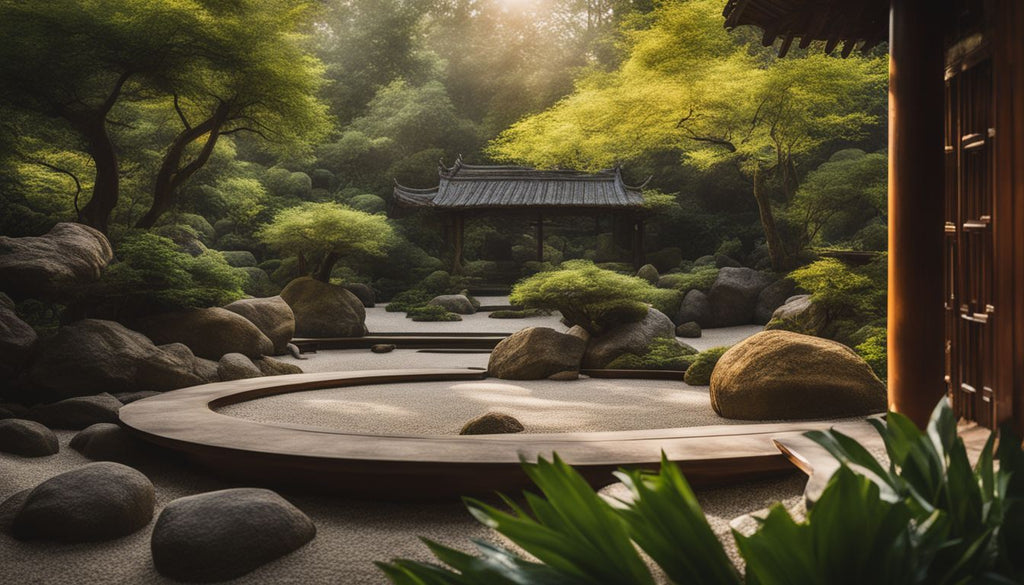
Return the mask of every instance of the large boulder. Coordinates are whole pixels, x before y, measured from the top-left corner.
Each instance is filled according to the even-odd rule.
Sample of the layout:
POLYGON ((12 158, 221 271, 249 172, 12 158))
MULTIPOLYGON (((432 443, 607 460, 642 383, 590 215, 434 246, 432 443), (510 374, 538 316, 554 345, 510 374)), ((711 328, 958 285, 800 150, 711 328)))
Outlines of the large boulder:
POLYGON ((459 435, 513 434, 521 432, 526 429, 519 420, 512 416, 503 413, 489 412, 467 422, 460 431, 459 435))
POLYGON ((104 269, 113 259, 113 251, 106 237, 98 230, 76 223, 58 223, 44 236, 15 238, 0 235, 0 282, 4 292, 16 299, 41 298, 56 300, 64 297, 70 288, 97 280, 104 269))
POLYGON ((811 295, 804 294, 791 297, 781 306, 774 311, 771 319, 766 325, 766 330, 785 330, 808 335, 822 336, 828 328, 830 324, 826 311, 812 301, 811 295))
POLYGON ((38 337, 33 328, 19 318, 13 310, 0 304, 0 379, 12 379, 18 371, 22 370, 28 362, 38 337))
POLYGON ((681 324, 676 327, 676 337, 693 338, 700 338, 702 335, 702 330, 699 324, 694 321, 689 321, 681 324))
POLYGON ((698 321, 703 328, 726 327, 754 323, 754 314, 760 293, 772 283, 772 277, 767 273, 743 267, 725 267, 720 269, 716 280, 708 294, 711 311, 708 323, 698 321))
POLYGON ((54 403, 35 406, 30 412, 31 418, 51 428, 66 429, 82 429, 97 423, 114 423, 118 421, 118 411, 123 404, 111 395, 105 393, 92 396, 86 396, 70 398, 54 403))
POLYGON ((775 310, 785 304, 787 300, 792 296, 795 288, 795 282, 791 279, 787 277, 776 281, 762 290, 758 297, 755 309, 754 318, 756 324, 766 324, 770 321, 775 310))
POLYGON ((559 372, 578 370, 586 347, 586 341, 579 336, 562 333, 548 327, 530 327, 521 330, 500 341, 491 352, 487 369, 492 376, 503 379, 518 379, 522 380, 543 379, 559 372))
POLYGON ((300 374, 304 372, 300 367, 294 364, 268 357, 264 357, 253 361, 254 365, 258 368, 262 376, 270 376, 294 374, 300 374))
POLYGON ((47 427, 35 421, 14 418, 0 419, 0 452, 10 453, 26 457, 37 457, 55 454, 59 451, 59 444, 57 436, 47 427))
POLYGON ((36 486, 27 496, 14 517, 10 530, 13 536, 21 540, 39 539, 78 542, 107 540, 128 535, 147 525, 152 518, 155 501, 154 486, 145 475, 127 466, 110 462, 96 462, 58 475, 36 486))
POLYGON ((450 312, 462 315, 474 314, 477 310, 467 296, 460 294, 452 294, 450 295, 444 295, 436 296, 427 303, 431 306, 439 306, 444 308, 450 312))
POLYGON ((711 404, 717 414, 727 418, 750 420, 767 420, 829 418, 867 415, 884 411, 887 406, 885 385, 877 378, 868 364, 848 347, 833 341, 786 331, 764 331, 735 345, 720 358, 711 376, 710 391, 711 404))
POLYGON ((365 308, 372 308, 375 306, 376 298, 376 294, 373 288, 368 285, 361 283, 351 283, 342 285, 344 288, 355 295, 362 303, 365 308))
POLYGON ((230 353, 241 353, 251 358, 256 358, 274 353, 274 344, 259 328, 246 318, 234 312, 218 307, 200 309, 192 309, 149 316, 142 319, 136 325, 137 329, 151 338, 155 344, 184 343, 196 356, 217 361, 224 355, 230 353))
POLYGON ((43 343, 30 369, 29 376, 32 383, 43 396, 36 396, 40 400, 57 399, 108 392, 163 391, 201 384, 211 380, 202 373, 200 364, 187 347, 176 345, 157 347, 145 336, 113 321, 86 319, 61 328, 54 338, 43 343))
POLYGON ((652 341, 657 338, 675 338, 675 326, 671 319, 656 309, 650 308, 646 316, 640 321, 618 325, 600 336, 592 339, 586 349, 582 363, 583 368, 592 369, 603 368, 616 358, 625 353, 631 353, 649 346, 652 341))
POLYGON ((365 309, 360 301, 354 294, 342 287, 319 281, 309 277, 301 277, 290 282, 281 293, 281 297, 287 302, 294 312, 296 323, 295 336, 300 337, 359 337, 366 334, 365 317, 365 309))
POLYGON ((96 423, 77 433, 70 442, 70 447, 90 459, 97 461, 113 461, 130 465, 140 463, 146 460, 149 452, 149 445, 134 437, 118 425, 111 423, 96 423))
POLYGON ((273 355, 282 355, 288 352, 287 346, 295 332, 295 317, 291 308, 280 295, 274 297, 242 299, 228 304, 223 308, 240 315, 250 321, 265 335, 270 339, 273 345, 273 355))
POLYGON ((259 377, 262 376, 262 372, 254 363, 251 359, 240 353, 228 353, 221 357, 218 364, 218 375, 221 381, 229 381, 259 377))
POLYGON ((314 538, 317 529, 307 516, 273 491, 253 488, 237 488, 199 494, 174 500, 163 509, 154 526, 151 543, 154 564, 161 574, 180 581, 205 582, 223 581, 236 578, 301 547, 314 538))
POLYGON ((705 293, 696 289, 692 289, 685 295, 673 323, 680 324, 691 322, 695 322, 704 328, 710 322, 711 308, 705 293))

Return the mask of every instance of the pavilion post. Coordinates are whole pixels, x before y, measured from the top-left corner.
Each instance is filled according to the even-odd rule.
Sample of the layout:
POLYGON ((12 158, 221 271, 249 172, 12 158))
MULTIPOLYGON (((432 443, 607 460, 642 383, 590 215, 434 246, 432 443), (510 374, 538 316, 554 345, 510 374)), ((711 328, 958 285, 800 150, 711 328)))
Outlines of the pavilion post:
POLYGON ((453 214, 453 262, 451 274, 462 274, 463 268, 463 253, 464 231, 464 216, 460 212, 453 214))
POLYGON ((544 262, 544 234, 543 223, 544 219, 542 214, 538 214, 536 226, 536 258, 537 262, 544 262))
POLYGON ((890 14, 889 154, 888 377, 889 408, 904 414, 923 427, 936 403, 944 395, 944 359, 943 182, 944 49, 942 19, 936 18, 934 0, 892 0, 890 14))
POLYGON ((632 250, 634 269, 638 269, 645 264, 644 241, 644 235, 645 227, 643 219, 639 218, 634 218, 633 225, 632 250))

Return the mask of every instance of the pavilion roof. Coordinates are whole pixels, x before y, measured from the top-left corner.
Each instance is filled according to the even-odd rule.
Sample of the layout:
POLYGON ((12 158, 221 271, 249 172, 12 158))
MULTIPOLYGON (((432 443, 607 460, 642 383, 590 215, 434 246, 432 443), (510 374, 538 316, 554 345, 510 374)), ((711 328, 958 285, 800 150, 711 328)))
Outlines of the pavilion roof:
POLYGON ((861 43, 861 50, 865 52, 880 43, 888 40, 890 0, 728 0, 724 10, 725 26, 730 29, 743 25, 754 25, 764 30, 763 41, 764 46, 771 45, 777 37, 783 39, 779 52, 781 57, 786 55, 795 37, 800 37, 799 47, 805 48, 813 41, 825 41, 825 52, 830 53, 843 42, 842 57, 849 56, 856 44, 861 43))
POLYGON ((491 165, 471 165, 463 163, 460 156, 452 167, 439 166, 439 186, 427 189, 415 189, 396 184, 394 190, 394 203, 404 207, 426 207, 448 209, 475 209, 498 208, 514 209, 535 208, 637 208, 644 205, 640 187, 630 187, 624 183, 618 168, 592 173, 568 170, 540 170, 517 166, 491 165))

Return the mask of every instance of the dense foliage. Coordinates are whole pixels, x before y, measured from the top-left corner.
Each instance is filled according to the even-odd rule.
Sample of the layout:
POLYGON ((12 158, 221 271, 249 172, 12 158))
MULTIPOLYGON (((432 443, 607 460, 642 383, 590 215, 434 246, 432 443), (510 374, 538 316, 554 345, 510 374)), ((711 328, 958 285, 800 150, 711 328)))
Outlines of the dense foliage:
POLYGON ((512 303, 523 307, 559 311, 567 325, 579 325, 593 335, 599 335, 616 325, 638 321, 644 318, 649 310, 646 300, 663 293, 642 279, 624 275, 600 268, 588 261, 568 261, 557 270, 541 272, 518 283, 513 288, 509 298, 512 303))
POLYGON ((890 412, 886 422, 872 421, 885 443, 889 463, 879 461, 854 440, 837 431, 816 431, 806 434, 833 454, 840 466, 803 521, 794 519, 781 504, 774 505, 753 534, 732 533, 745 564, 744 572, 733 565, 709 525, 690 486, 676 466, 663 458, 660 474, 623 470, 615 475, 632 492, 629 500, 610 502, 598 495, 576 471, 556 457, 523 466, 543 496, 527 492, 525 507, 506 499, 510 513, 476 500, 466 500, 471 514, 528 553, 529 557, 506 546, 475 540, 476 554, 468 554, 431 541, 425 541, 441 565, 403 559, 378 564, 395 585, 511 585, 555 583, 648 585, 656 582, 640 550, 674 583, 754 584, 819 583, 933 584, 938 583, 1015 583, 1024 578, 1024 563, 1018 553, 1024 534, 1024 451, 1008 428, 1002 431, 997 454, 991 437, 972 470, 949 403, 943 400, 934 412, 925 433, 900 414, 890 412))
POLYGON ((664 338, 656 338, 646 347, 635 353, 631 352, 620 355, 605 366, 609 369, 669 370, 686 371, 694 362, 697 352, 692 348, 682 345, 674 339, 664 338))
POLYGON ((684 380, 687 384, 694 386, 709 386, 712 373, 718 361, 730 347, 715 347, 700 352, 693 360, 685 375, 684 380))

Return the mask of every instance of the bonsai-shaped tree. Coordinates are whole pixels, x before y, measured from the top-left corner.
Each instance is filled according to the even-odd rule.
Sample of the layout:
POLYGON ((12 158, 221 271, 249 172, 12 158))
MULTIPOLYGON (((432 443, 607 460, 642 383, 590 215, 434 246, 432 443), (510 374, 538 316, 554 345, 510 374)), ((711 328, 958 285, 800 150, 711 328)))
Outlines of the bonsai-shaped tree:
POLYGON ((647 302, 653 301, 660 291, 641 278, 623 275, 600 268, 588 261, 575 260, 563 263, 560 269, 538 273, 516 284, 510 295, 510 302, 530 308, 560 311, 567 326, 579 325, 596 337, 616 325, 638 321, 644 318, 648 311, 647 302))
POLYGON ((306 203, 299 206, 285 209, 277 213, 272 222, 261 229, 257 235, 262 241, 277 250, 298 255, 300 262, 300 269, 304 271, 307 260, 314 262, 316 267, 312 274, 317 280, 328 282, 334 265, 343 257, 350 255, 382 256, 390 246, 395 236, 392 228, 383 215, 375 215, 359 211, 337 203, 306 203))

